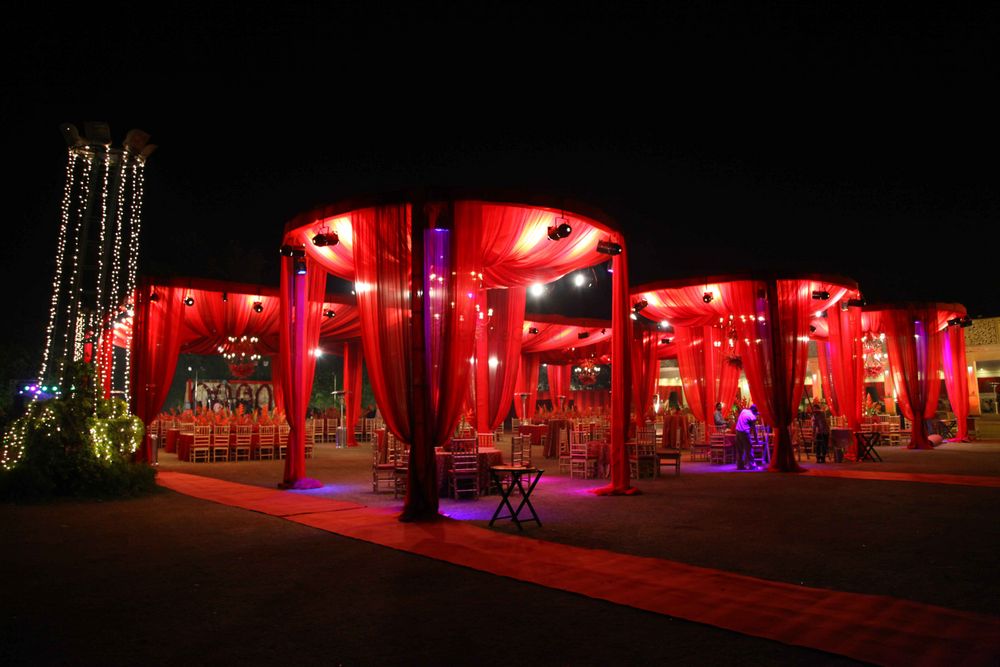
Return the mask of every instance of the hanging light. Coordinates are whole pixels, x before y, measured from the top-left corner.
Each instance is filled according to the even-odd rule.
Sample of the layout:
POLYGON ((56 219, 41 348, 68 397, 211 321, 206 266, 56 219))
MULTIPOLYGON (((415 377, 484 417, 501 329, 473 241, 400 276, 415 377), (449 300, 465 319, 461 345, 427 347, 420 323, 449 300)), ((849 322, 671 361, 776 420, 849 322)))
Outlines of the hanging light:
POLYGON ((194 305, 195 301, 193 297, 189 294, 184 298, 183 302, 186 306, 190 307, 194 305))
POLYGON ((578 333, 578 339, 585 339, 589 337, 589 332, 584 331, 578 333))
POLYGON ((259 313, 263 312, 263 306, 262 302, 258 301, 257 301, 253 303, 253 308, 254 312, 259 313))
POLYGON ((633 306, 633 312, 638 313, 644 309, 648 306, 648 301, 644 298, 635 303, 633 306))
POLYGON ((710 291, 705 291, 703 295, 703 302, 707 304, 712 302, 714 298, 714 294, 710 291))
POLYGON ((567 219, 563 217, 559 217, 554 220, 554 224, 548 228, 547 234, 549 239, 555 241, 568 237, 572 233, 572 228, 568 223, 567 219))
POLYGON ((325 318, 326 317, 328 318, 332 318, 337 314, 331 309, 326 309, 323 314, 325 318))
POLYGON ((223 292, 222 295, 222 301, 224 302, 228 302, 228 294, 227 292, 223 292))
POLYGON ((830 292, 820 290, 816 290, 812 292, 812 298, 818 300, 829 300, 830 296, 830 292))
POLYGON ((600 241, 597 245, 596 252, 603 254, 612 255, 612 256, 621 254, 623 249, 621 245, 608 241, 600 241))
POLYGON ((539 333, 539 329, 536 327, 530 327, 528 331, 528 333, 533 335, 539 333))
POLYGON ((325 223, 324 223, 317 234, 312 237, 312 243, 318 247, 331 246, 337 245, 339 242, 339 237, 336 231, 330 231, 325 223))

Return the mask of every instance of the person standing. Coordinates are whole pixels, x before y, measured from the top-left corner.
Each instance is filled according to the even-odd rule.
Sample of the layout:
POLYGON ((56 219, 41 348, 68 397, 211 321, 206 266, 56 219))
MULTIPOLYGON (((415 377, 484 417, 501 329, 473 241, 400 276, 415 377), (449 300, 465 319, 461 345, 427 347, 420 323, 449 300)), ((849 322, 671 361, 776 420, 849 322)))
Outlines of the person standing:
POLYGON ((814 437, 814 449, 817 463, 825 463, 828 448, 830 433, 830 429, 826 414, 818 400, 813 402, 812 411, 812 422, 814 437))
POLYGON ((740 412, 736 425, 736 453, 738 470, 755 469, 751 448, 751 432, 756 442, 756 425, 759 418, 759 413, 757 405, 753 404, 740 412))

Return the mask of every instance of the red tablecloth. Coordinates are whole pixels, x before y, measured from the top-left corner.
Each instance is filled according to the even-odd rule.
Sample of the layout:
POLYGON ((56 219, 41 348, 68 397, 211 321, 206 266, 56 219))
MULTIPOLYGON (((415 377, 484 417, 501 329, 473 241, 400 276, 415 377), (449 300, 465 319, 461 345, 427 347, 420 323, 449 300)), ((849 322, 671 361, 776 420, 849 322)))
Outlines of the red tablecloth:
POLYGON ((685 415, 669 415, 664 418, 664 429, 662 437, 662 443, 667 448, 682 448, 687 449, 690 445, 689 438, 688 423, 685 415))
MULTIPOLYGON (((478 462, 479 466, 479 481, 480 493, 488 488, 490 482, 489 467, 503 464, 503 455, 499 448, 479 448, 478 462)), ((447 496, 449 486, 448 471, 451 466, 451 452, 436 451, 436 465, 440 496, 447 496)))
POLYGON ((378 452, 378 463, 385 463, 387 459, 387 428, 382 428, 380 429, 375 429, 376 439, 376 444, 378 452))
MULTIPOLYGON (((178 460, 185 461, 190 460, 190 451, 194 438, 193 433, 178 433, 176 441, 176 449, 178 460)), ((254 452, 259 446, 259 432, 258 425, 254 424, 251 436, 251 445, 252 457, 254 452)), ((235 447, 236 441, 235 431, 231 429, 229 437, 229 445, 231 450, 235 447)), ((277 439, 277 433, 275 433, 275 439, 277 439)))
POLYGON ((548 433, 548 426, 545 424, 522 424, 520 427, 520 434, 529 437, 530 444, 534 446, 541 444, 541 436, 548 433))
POLYGON ((180 430, 179 429, 167 429, 165 439, 165 452, 174 453, 177 451, 177 441, 180 430))
POLYGON ((558 456, 558 438, 560 429, 564 428, 568 428, 569 420, 563 419, 551 419, 547 421, 548 433, 548 440, 545 447, 544 456, 547 458, 554 458, 558 456))

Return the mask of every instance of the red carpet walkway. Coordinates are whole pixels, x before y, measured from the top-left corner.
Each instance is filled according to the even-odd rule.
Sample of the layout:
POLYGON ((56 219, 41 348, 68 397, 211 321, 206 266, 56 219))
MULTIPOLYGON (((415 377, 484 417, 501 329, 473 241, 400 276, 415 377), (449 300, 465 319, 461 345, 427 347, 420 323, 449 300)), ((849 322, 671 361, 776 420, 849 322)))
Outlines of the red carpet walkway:
POLYGON ((944 474, 912 473, 883 471, 858 471, 833 469, 823 470, 812 468, 801 474, 812 476, 860 479, 865 480, 896 481, 960 485, 994 487, 1000 487, 1000 477, 944 474))
POLYGON ((786 584, 669 561, 570 546, 504 534, 448 519, 430 523, 400 523, 395 512, 367 508, 357 504, 244 485, 188 474, 159 471, 157 483, 178 492, 219 503, 265 513, 336 534, 478 570, 767 639, 808 647, 880 664, 935 665, 995 665, 1000 655, 1000 618, 882 596, 848 593, 786 584), (508 556, 516 551, 519 556, 514 562, 508 556))

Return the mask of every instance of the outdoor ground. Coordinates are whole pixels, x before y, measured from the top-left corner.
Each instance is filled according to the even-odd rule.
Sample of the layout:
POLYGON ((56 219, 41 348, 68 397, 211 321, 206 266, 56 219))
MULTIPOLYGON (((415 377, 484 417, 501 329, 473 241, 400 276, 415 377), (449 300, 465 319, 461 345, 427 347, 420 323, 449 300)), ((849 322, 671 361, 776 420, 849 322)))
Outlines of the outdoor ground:
MULTIPOLYGON (((309 660, 330 664, 643 664, 655 661, 688 664, 833 664, 846 659, 540 587, 352 540, 272 517, 164 491, 146 499, 111 502, 64 502, 31 506, 0 505, 4 547, 0 551, 4 639, 0 644, 2 664, 257 664, 309 660)), ((585 491, 605 481, 567 479, 551 460, 533 498, 544 526, 527 525, 524 537, 673 560, 807 586, 885 595, 998 616, 1000 601, 995 552, 1000 532, 996 519, 1000 488, 752 473, 688 462, 685 456, 681 475, 637 482, 642 496, 597 497, 585 491)), ((1000 476, 1000 443, 948 444, 929 452, 881 448, 884 464, 805 465, 811 468, 1000 476)), ((309 494, 326 495, 371 506, 401 506, 390 494, 371 493, 369 445, 341 450, 325 444, 308 463, 308 474, 325 484, 309 494)), ((274 488, 283 462, 187 464, 161 452, 160 467, 274 488)), ((442 500, 442 513, 485 526, 499 499, 495 495, 475 500, 442 500)), ((501 523, 494 530, 517 532, 510 523, 501 523)))

